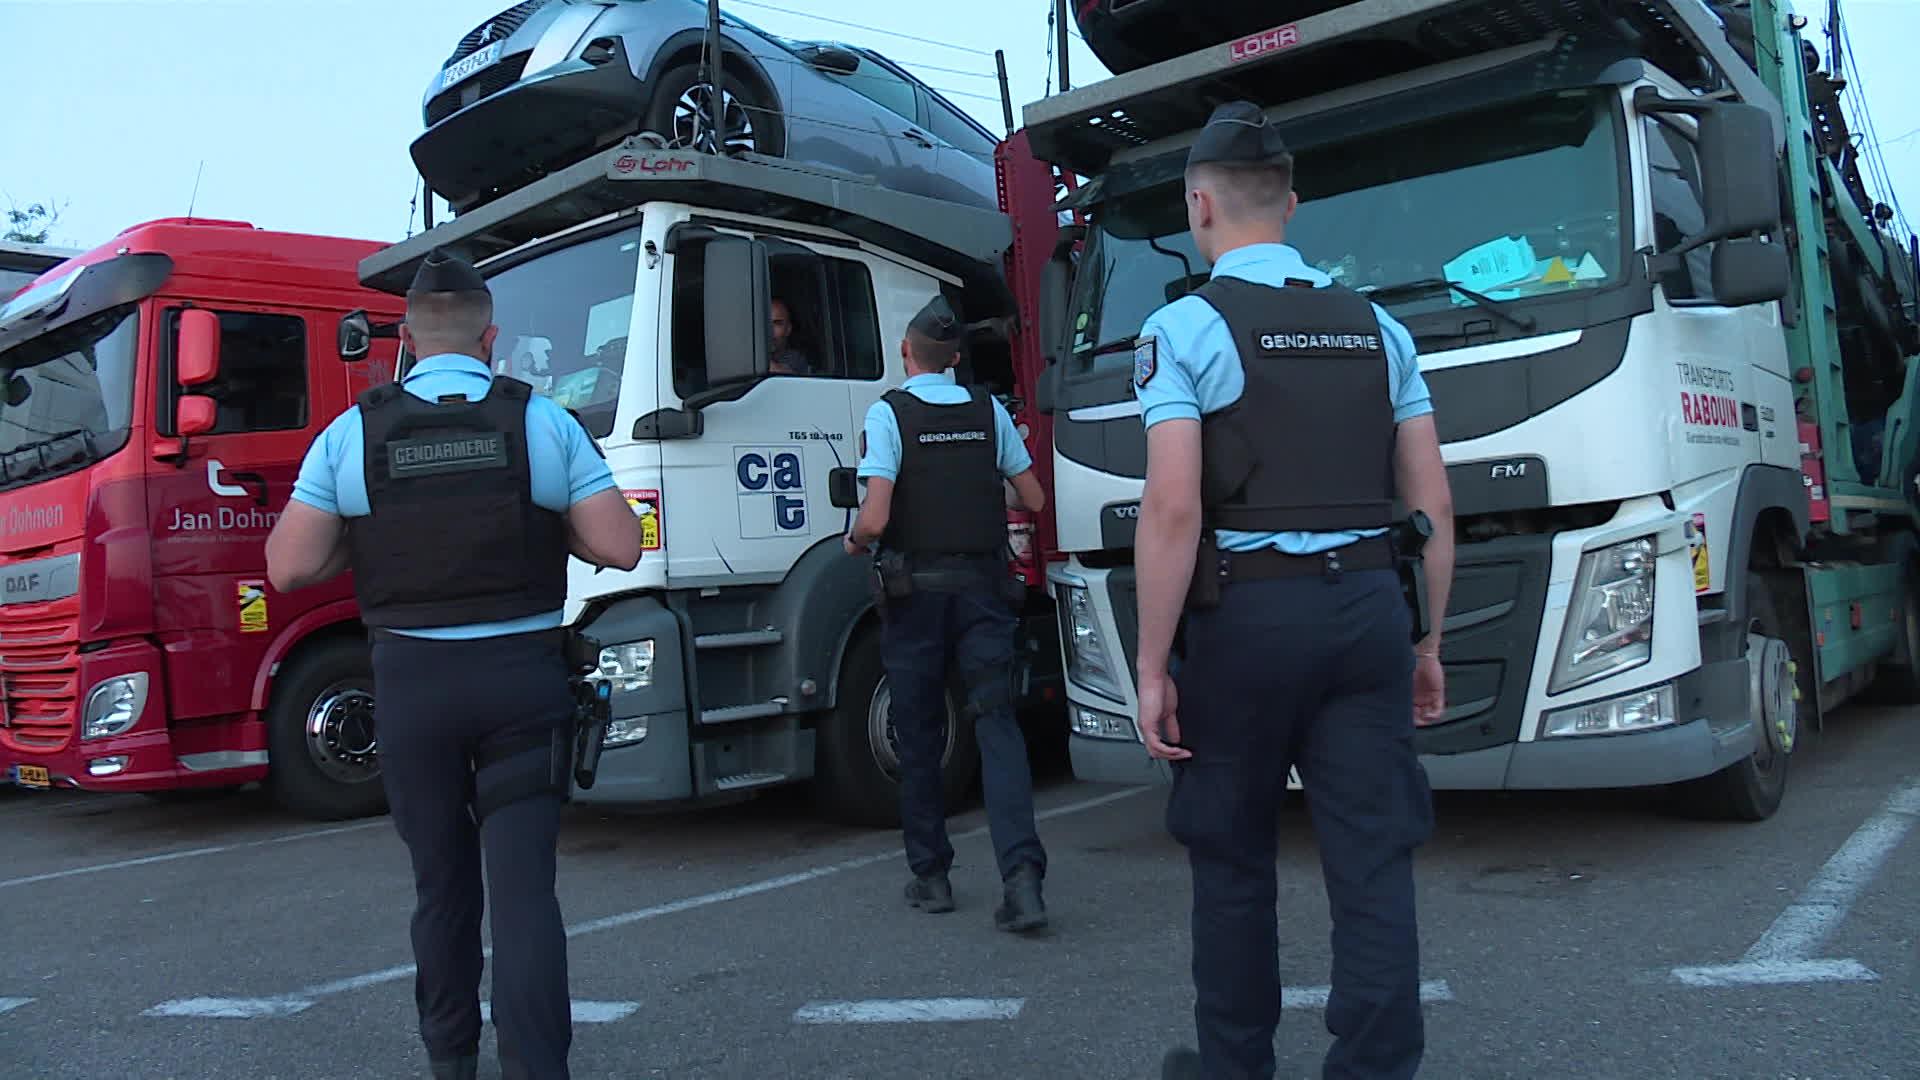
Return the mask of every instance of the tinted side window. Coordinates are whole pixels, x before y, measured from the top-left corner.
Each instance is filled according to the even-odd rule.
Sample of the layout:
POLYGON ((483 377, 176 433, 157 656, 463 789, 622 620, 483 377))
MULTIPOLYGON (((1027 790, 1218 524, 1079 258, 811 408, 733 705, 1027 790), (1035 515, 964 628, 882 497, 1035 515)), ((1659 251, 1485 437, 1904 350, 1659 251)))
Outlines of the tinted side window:
MULTIPOLYGON (((1693 144, 1680 133, 1651 119, 1643 120, 1648 148, 1656 246, 1663 251, 1676 245, 1687 236, 1699 234, 1705 224, 1699 166, 1693 144)), ((1702 245, 1687 253, 1682 267, 1662 275, 1660 282, 1669 300, 1712 300, 1711 255, 1713 245, 1702 245)))
MULTIPOLYGON (((290 315, 224 311, 217 313, 221 329, 219 375, 213 382, 192 388, 189 392, 214 398, 216 405, 216 422, 209 434, 295 430, 306 427, 310 410, 305 319, 290 315)), ((159 422, 163 432, 173 434, 174 402, 181 391, 168 373, 169 394, 159 422)), ((170 312, 168 341, 178 344, 179 311, 170 312)))
POLYGON ((996 143, 985 138, 963 118, 940 101, 930 99, 928 103, 929 117, 929 126, 936 137, 967 154, 990 162, 996 143))
POLYGON ((830 77, 910 122, 917 122, 917 100, 915 86, 866 57, 862 57, 858 68, 851 75, 829 74, 830 77))
MULTIPOLYGON (((872 275, 863 263, 848 259, 825 257, 798 246, 774 241, 768 268, 772 294, 789 332, 784 344, 770 330, 770 378, 792 377, 873 380, 885 372, 872 275)), ((704 246, 695 245, 677 255, 672 295, 672 366, 674 391, 683 398, 705 388, 704 246)))

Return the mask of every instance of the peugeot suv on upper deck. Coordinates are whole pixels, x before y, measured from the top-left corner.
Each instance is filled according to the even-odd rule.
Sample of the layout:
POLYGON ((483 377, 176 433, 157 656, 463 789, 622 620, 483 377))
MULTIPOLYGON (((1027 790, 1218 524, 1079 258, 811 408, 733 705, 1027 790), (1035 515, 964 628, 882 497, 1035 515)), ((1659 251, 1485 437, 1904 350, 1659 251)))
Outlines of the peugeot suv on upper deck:
MULTIPOLYGON (((656 133, 666 146, 712 150, 710 88, 702 67, 707 12, 704 0, 524 0, 467 32, 427 88, 423 103, 425 127, 410 152, 427 186, 460 214, 637 132, 656 133)), ((721 99, 726 150, 752 152, 862 176, 895 190, 990 209, 998 207, 993 160, 997 139, 976 121, 897 65, 870 49, 830 42, 783 39, 722 12, 721 99)))

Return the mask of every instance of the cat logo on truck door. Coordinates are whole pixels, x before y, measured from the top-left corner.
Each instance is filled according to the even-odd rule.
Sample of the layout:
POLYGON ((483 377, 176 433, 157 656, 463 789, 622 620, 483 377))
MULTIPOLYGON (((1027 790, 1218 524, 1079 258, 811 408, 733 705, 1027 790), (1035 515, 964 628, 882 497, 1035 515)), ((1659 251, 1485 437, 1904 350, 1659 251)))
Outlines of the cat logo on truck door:
POLYGON ((742 539, 764 539, 805 533, 808 524, 803 449, 797 445, 756 447, 734 447, 735 474, 740 532, 742 539))

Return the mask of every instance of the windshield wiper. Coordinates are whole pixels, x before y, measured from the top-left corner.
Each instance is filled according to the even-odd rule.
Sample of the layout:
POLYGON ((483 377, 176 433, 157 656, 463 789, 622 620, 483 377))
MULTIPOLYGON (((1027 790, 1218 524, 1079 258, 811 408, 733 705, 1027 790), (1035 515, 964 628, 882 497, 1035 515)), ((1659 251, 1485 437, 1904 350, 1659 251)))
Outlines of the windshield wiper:
POLYGON ((1428 278, 1371 288, 1356 289, 1374 301, 1389 301, 1393 299, 1405 299, 1441 291, 1458 292, 1472 302, 1496 317, 1523 331, 1532 331, 1538 325, 1532 317, 1507 310, 1507 302, 1495 300, 1463 285, 1443 278, 1428 278))
POLYGON ((0 475, 7 481, 22 479, 77 460, 91 460, 93 453, 91 431, 83 428, 58 433, 34 442, 22 444, 0 454, 0 475), (76 458, 71 452, 64 458, 48 459, 47 448, 81 436, 80 455, 76 458), (14 461, 28 456, 32 458, 25 469, 16 474, 14 461))

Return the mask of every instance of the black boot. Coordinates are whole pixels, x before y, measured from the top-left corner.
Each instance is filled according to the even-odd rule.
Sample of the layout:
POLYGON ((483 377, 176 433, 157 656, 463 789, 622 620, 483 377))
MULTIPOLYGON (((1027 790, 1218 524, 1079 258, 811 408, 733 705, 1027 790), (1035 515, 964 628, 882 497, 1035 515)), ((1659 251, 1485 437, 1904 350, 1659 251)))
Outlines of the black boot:
POLYGON ((478 1058, 478 1054, 471 1054, 455 1058, 434 1059, 430 1061, 431 1077, 435 1080, 476 1080, 478 1058))
POLYGON ((1033 863, 1022 863, 1008 878, 1005 884, 1004 903, 995 911, 995 922, 999 929, 1012 932, 1023 932, 1038 929, 1046 925, 1047 917, 1041 891, 1041 873, 1033 863))
POLYGON ((1195 1050, 1182 1047, 1168 1051, 1163 1058, 1161 1080, 1202 1080, 1202 1064, 1200 1056, 1195 1050))
POLYGON ((906 899, 911 906, 928 913, 944 913, 953 911, 955 907, 951 886, 946 873, 936 873, 918 877, 907 885, 905 892, 906 899))

